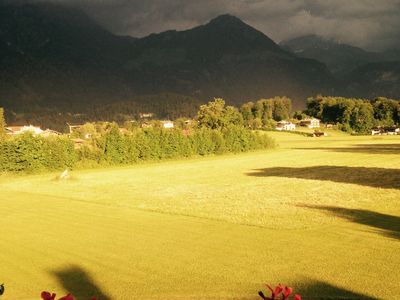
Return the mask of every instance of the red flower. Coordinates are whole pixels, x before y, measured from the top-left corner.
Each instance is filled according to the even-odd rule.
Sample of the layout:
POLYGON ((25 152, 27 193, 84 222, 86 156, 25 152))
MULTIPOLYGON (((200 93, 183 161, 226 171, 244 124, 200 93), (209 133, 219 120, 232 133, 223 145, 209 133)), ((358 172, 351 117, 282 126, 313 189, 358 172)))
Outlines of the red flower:
MULTIPOLYGON (((293 293, 293 289, 291 287, 283 286, 280 284, 276 286, 274 290, 270 285, 266 285, 267 287, 271 292, 271 298, 266 297, 261 290, 258 293, 261 298, 265 300, 278 300, 278 298, 281 294, 281 296, 280 300, 289 300, 290 295, 293 293)), ((297 295, 294 295, 294 300, 302 300, 300 296, 300 295, 295 294, 297 295)))
POLYGON ((282 299, 283 300, 287 299, 291 294, 292 294, 293 290, 292 288, 288 287, 285 286, 284 289, 282 299))
POLYGON ((55 293, 51 294, 49 292, 45 291, 44 290, 41 294, 41 298, 44 300, 55 300, 56 295, 55 293))
POLYGON ((268 285, 266 285, 271 292, 272 294, 271 293, 271 298, 269 299, 274 300, 283 290, 283 288, 281 284, 280 284, 276 286, 274 290, 273 288, 268 285))

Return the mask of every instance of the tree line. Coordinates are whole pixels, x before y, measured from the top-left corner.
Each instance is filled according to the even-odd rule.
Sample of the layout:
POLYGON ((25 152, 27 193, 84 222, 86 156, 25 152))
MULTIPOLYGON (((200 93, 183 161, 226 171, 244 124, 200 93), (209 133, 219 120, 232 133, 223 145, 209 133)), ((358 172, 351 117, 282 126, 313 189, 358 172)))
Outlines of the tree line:
POLYGON ((307 115, 321 119, 322 122, 327 123, 336 124, 341 130, 350 132, 354 131, 358 133, 369 133, 372 128, 378 126, 386 127, 387 126, 400 125, 400 101, 381 97, 371 100, 337 97, 328 97, 318 96, 307 99, 307 107, 305 111, 307 115))
POLYGON ((89 126, 93 133, 89 139, 79 141, 79 146, 74 139, 64 136, 57 136, 51 137, 35 136, 29 133, 8 137, 0 137, 0 171, 17 172, 36 172, 46 170, 60 170, 64 168, 70 168, 94 166, 127 165, 143 161, 190 157, 196 155, 204 156, 212 154, 235 153, 271 148, 275 146, 274 140, 264 134, 252 131, 242 126, 236 119, 242 116, 236 108, 225 106, 224 100, 218 99, 201 107, 198 113, 198 122, 173 129, 166 129, 154 126, 149 128, 132 127, 127 130, 121 131, 117 123, 105 123, 89 126))
POLYGON ((312 117, 320 119, 324 123, 334 124, 339 129, 348 132, 353 132, 361 134, 369 134, 372 128, 380 126, 385 127, 400 125, 400 101, 382 97, 378 97, 372 100, 337 97, 329 97, 317 96, 306 99, 306 110, 292 112, 292 104, 291 99, 284 97, 276 97, 268 99, 261 99, 257 101, 244 103, 240 108, 244 126, 255 129, 274 129, 277 121, 286 120, 300 120, 312 117))
MULTIPOLYGON (((317 96, 306 99, 306 110, 292 112, 292 99, 285 97, 276 97, 268 99, 261 99, 245 103, 238 108, 222 105, 235 120, 228 121, 240 126, 253 129, 274 129, 277 121, 295 119, 300 120, 309 117, 314 117, 320 119, 325 123, 335 124, 339 129, 350 132, 366 133, 375 126, 389 126, 400 123, 399 118, 399 101, 380 97, 371 100, 337 97, 329 97, 317 96)), ((13 122, 40 125, 45 128, 51 128, 65 133, 67 129, 66 123, 81 124, 87 122, 102 121, 117 122, 120 126, 124 126, 133 120, 139 120, 140 113, 147 112, 153 113, 156 119, 175 119, 184 117, 194 118, 199 108, 199 101, 191 97, 170 93, 141 96, 130 101, 87 107, 62 107, 56 110, 51 108, 44 109, 38 108, 29 113, 14 114, 7 110, 7 119, 13 122), (71 112, 67 114, 68 108, 71 112)), ((222 104, 214 101, 214 115, 218 115, 222 104)))
POLYGON ((194 122, 190 125, 186 124, 184 119, 178 119, 174 129, 164 129, 155 120, 150 128, 140 128, 137 123, 128 122, 122 132, 117 123, 87 123, 81 128, 92 136, 77 147, 73 140, 65 136, 57 137, 34 136, 29 133, 11 137, 5 134, 4 110, 0 107, 0 171, 23 171, 32 172, 40 170, 55 170, 67 167, 87 166, 132 164, 141 161, 185 157, 196 155, 220 154, 230 152, 235 153, 274 147, 274 141, 266 135, 250 130, 274 128, 277 121, 295 118, 317 117, 325 123, 336 124, 340 130, 361 133, 369 133, 374 126, 392 126, 400 123, 400 101, 381 97, 372 100, 318 96, 307 99, 305 110, 292 113, 291 99, 284 97, 278 97, 245 103, 238 109, 232 106, 226 106, 224 99, 216 99, 200 107, 194 122))

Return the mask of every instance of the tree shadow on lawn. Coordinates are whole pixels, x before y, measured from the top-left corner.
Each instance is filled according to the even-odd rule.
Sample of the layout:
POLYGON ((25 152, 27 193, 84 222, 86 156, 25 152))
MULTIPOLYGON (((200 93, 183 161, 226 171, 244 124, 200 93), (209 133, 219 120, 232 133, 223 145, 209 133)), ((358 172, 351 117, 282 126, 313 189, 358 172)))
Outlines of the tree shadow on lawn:
POLYGON ((400 170, 398 169, 375 168, 371 167, 358 167, 336 166, 313 166, 309 167, 298 168, 284 167, 277 167, 258 169, 246 174, 249 176, 262 177, 282 177, 304 179, 330 181, 334 182, 355 184, 379 188, 392 189, 400 189, 400 170))
MULTIPOLYGON (((354 299, 375 300, 375 298, 358 293, 323 282, 319 281, 314 281, 314 280, 308 283, 301 285, 298 289, 294 287, 294 293, 301 295, 303 300, 309 300, 307 299, 317 300, 321 300, 323 299, 328 300, 338 299, 342 300, 349 299, 347 300, 354 299)), ((340 274, 337 275, 340 276, 340 274)))
POLYGON ((95 296, 97 300, 112 300, 94 281, 83 269, 78 266, 73 265, 65 269, 54 271, 53 273, 57 278, 67 292, 71 294, 78 299, 91 299, 91 297, 95 296))
POLYGON ((293 148, 299 150, 319 150, 335 152, 344 152, 355 153, 378 154, 400 154, 400 144, 357 144, 350 147, 323 147, 293 148))
POLYGON ((310 205, 298 205, 301 207, 322 210, 329 213, 352 222, 369 226, 380 230, 380 233, 391 238, 400 239, 400 217, 391 215, 384 214, 367 210, 357 209, 352 209, 337 207, 328 206, 310 205))

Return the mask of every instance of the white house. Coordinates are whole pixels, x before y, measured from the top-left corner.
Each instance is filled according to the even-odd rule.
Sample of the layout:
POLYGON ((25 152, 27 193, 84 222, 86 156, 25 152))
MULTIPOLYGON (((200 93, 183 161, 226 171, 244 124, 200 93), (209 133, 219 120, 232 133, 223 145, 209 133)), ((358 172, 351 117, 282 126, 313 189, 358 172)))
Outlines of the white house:
POLYGON ((315 118, 308 118, 300 121, 300 126, 311 128, 319 128, 320 126, 320 120, 315 118))
POLYGON ((31 125, 27 126, 26 125, 22 126, 12 126, 6 127, 6 130, 7 134, 12 135, 16 135, 21 134, 26 132, 30 132, 34 134, 35 135, 42 134, 43 132, 43 131, 40 127, 31 125))
POLYGON ((163 128, 165 128, 169 129, 174 128, 174 124, 173 122, 168 120, 163 120, 165 121, 161 121, 161 122, 163 126, 163 128))
POLYGON ((395 126, 383 127, 379 126, 371 129, 371 134, 374 135, 400 135, 400 127, 395 126))
POLYGON ((283 120, 278 122, 275 129, 281 131, 291 131, 296 129, 296 125, 288 121, 283 120))
POLYGON ((154 113, 146 112, 148 113, 139 113, 139 117, 142 119, 147 118, 152 118, 154 117, 154 113))
POLYGON ((372 128, 371 131, 371 135, 381 135, 381 129, 379 128, 372 128))

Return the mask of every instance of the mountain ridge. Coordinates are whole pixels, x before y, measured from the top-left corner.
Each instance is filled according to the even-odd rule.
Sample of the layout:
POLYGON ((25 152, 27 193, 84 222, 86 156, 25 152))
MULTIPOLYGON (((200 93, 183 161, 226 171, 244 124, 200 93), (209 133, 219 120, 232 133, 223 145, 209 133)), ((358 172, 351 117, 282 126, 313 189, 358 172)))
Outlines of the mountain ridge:
POLYGON ((24 108, 34 103, 42 105, 68 105, 72 103, 82 103, 123 101, 138 95, 168 92, 184 94, 196 97, 205 101, 213 97, 225 97, 233 103, 243 102, 249 99, 281 95, 287 95, 300 102, 305 97, 318 92, 331 91, 332 76, 324 65, 314 60, 300 58, 282 49, 266 35, 243 22, 239 18, 229 15, 222 15, 205 24, 183 31, 168 31, 137 39, 117 36, 109 32, 97 24, 84 13, 73 8, 54 4, 27 4, 21 5, 2 6, 0 25, 0 50, 4 55, 1 61, 2 73, 0 77, 10 77, 4 83, 0 96, 3 103, 8 98, 6 106, 12 103, 13 109, 24 108), (7 48, 8 43, 14 47, 7 48))
POLYGON ((225 14, 217 17, 202 25, 182 31, 171 30, 138 38, 115 35, 100 26, 86 14, 72 7, 55 4, 0 5, 0 105, 21 112, 39 108, 45 106, 65 110, 78 107, 128 101, 140 95, 155 95, 159 93, 172 93, 190 96, 204 102, 215 97, 221 97, 233 104, 281 95, 292 97, 295 109, 304 106, 304 99, 315 94, 327 94, 332 95, 347 92, 356 94, 360 91, 348 87, 352 85, 336 79, 325 64, 312 57, 301 57, 282 48, 266 35, 234 16, 225 14))
POLYGON ((400 51, 393 50, 389 50, 382 52, 374 52, 365 50, 359 47, 354 46, 332 39, 325 38, 317 35, 311 34, 282 41, 279 45, 285 49, 301 57, 312 58, 325 63, 331 71, 331 72, 339 77, 351 72, 357 68, 363 65, 376 62, 396 60, 400 60, 400 51))

